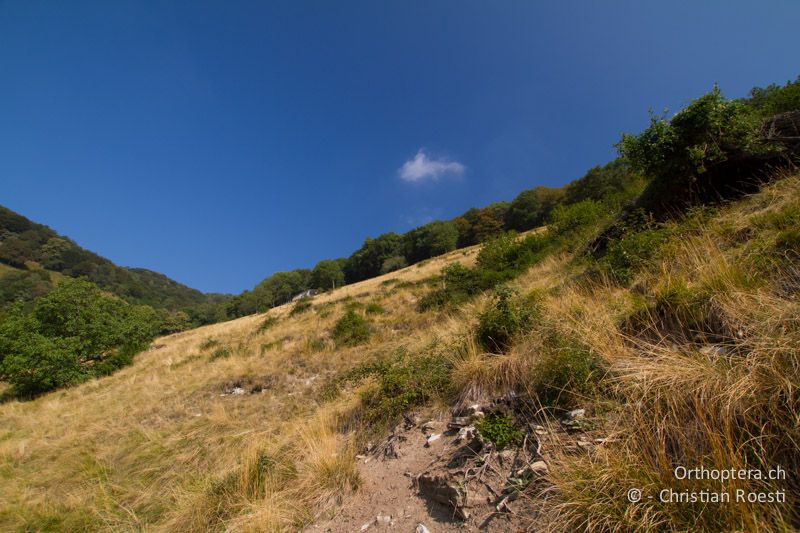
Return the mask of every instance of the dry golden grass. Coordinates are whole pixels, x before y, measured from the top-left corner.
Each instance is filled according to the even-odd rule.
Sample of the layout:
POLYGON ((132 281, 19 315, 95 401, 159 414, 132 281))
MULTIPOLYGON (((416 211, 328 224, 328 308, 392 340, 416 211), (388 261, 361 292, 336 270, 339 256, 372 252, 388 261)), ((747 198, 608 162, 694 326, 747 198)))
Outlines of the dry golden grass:
POLYGON ((25 402, 11 401, 0 405, 0 529, 117 530, 155 529, 176 531, 237 530, 293 530, 329 509, 358 484, 353 461, 353 440, 337 433, 334 421, 345 406, 318 403, 318 387, 332 374, 355 365, 379 352, 389 352, 400 346, 415 349, 446 333, 434 315, 414 312, 415 301, 427 288, 418 284, 451 262, 474 263, 477 246, 451 253, 393 273, 316 296, 312 310, 290 317, 291 303, 260 314, 156 339, 150 349, 136 357, 134 364, 113 375, 25 402), (380 304, 386 313, 368 316, 375 332, 367 344, 347 349, 336 348, 329 335, 334 323, 352 302, 380 304), (265 478, 259 461, 273 461, 281 467, 265 478), (259 327, 269 315, 278 321, 262 331, 259 327), (241 395, 226 394, 238 385, 246 391, 241 395))
MULTIPOLYGON (((798 258, 785 257, 765 269, 760 261, 774 241, 781 214, 800 205, 800 176, 786 176, 757 195, 726 208, 702 226, 669 241, 666 254, 640 273, 629 290, 587 273, 585 263, 563 254, 546 258, 511 283, 522 297, 537 294, 542 310, 534 326, 504 355, 485 353, 476 345, 472 331, 489 298, 481 295, 451 313, 417 312, 415 303, 429 289, 424 282, 454 260, 471 266, 479 248, 460 250, 393 273, 316 296, 311 310, 290 316, 292 303, 261 314, 160 338, 130 366, 111 376, 26 402, 0 404, 0 529, 220 531, 293 531, 331 511, 359 485, 354 461, 358 424, 341 424, 357 410, 360 389, 349 391, 334 401, 320 401, 320 386, 333 376, 382 354, 422 352, 432 345, 446 345, 454 382, 463 403, 515 390, 533 395, 545 365, 566 348, 551 339, 570 341, 603 363, 603 400, 615 414, 607 431, 624 436, 619 443, 579 457, 548 449, 552 487, 536 519, 536 527, 553 530, 791 530, 797 487, 789 491, 790 503, 783 507, 744 504, 708 509, 645 502, 633 507, 626 500, 627 489, 684 488, 672 478, 673 465, 798 469, 800 393, 800 304, 797 299, 798 258), (349 305, 363 309, 374 302, 386 312, 368 316, 374 331, 368 343, 346 349, 335 346, 330 331, 349 305), (268 316, 277 321, 261 328, 268 316), (239 386, 245 394, 228 394, 239 386)), ((584 391, 577 399, 588 404, 599 400, 584 391)), ((776 488, 770 484, 745 483, 741 488, 776 488)))

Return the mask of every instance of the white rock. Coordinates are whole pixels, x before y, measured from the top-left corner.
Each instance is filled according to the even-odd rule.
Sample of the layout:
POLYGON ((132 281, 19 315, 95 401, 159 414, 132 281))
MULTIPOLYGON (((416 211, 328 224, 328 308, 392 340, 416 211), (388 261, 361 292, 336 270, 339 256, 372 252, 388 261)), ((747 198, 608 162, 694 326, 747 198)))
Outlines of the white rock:
POLYGON ((418 523, 415 530, 415 533, 430 533, 430 532, 426 526, 421 523, 418 523))
POLYGON ((549 472, 549 467, 545 461, 536 461, 530 465, 530 469, 532 473, 536 476, 540 476, 545 475, 549 472))
POLYGON ((372 522, 368 522, 368 523, 363 524, 360 529, 361 532, 367 531, 370 527, 372 524, 372 522))
POLYGON ((568 415, 569 418, 574 420, 583 418, 585 415, 585 409, 576 409, 569 412, 568 415))
POLYGON ((392 523, 392 517, 387 515, 377 515, 375 520, 376 524, 381 525, 391 525, 392 523))
POLYGON ((246 392, 245 391, 244 389, 240 387, 237 387, 233 389, 230 394, 233 395, 242 395, 246 392))
POLYGON ((425 447, 429 446, 435 441, 440 439, 442 435, 443 434, 433 434, 427 437, 425 447))

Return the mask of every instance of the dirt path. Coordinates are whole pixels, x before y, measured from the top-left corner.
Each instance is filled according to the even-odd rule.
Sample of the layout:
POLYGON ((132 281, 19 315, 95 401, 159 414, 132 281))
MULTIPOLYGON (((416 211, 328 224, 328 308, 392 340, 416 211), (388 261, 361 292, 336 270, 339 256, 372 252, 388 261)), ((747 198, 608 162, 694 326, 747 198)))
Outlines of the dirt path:
POLYGON ((433 476, 450 473, 454 455, 464 448, 464 440, 458 438, 458 430, 448 430, 446 420, 432 420, 420 425, 408 425, 397 428, 392 437, 380 445, 368 456, 359 456, 359 469, 363 483, 360 489, 333 518, 310 526, 305 532, 372 532, 385 531, 414 532, 420 523, 431 533, 474 531, 505 532, 518 530, 511 514, 504 512, 498 512, 491 498, 472 497, 467 519, 459 515, 455 507, 434 500, 441 499, 438 493, 421 494, 415 481, 420 474, 433 476), (430 435, 440 435, 429 442, 430 435))

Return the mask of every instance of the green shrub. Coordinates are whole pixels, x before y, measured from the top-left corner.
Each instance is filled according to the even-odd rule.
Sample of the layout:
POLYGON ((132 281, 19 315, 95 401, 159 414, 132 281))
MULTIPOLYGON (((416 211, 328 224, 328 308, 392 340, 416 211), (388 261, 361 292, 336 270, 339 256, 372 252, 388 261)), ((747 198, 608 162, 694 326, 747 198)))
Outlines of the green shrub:
POLYGON ((631 282, 635 273, 647 266, 660 248, 667 240, 669 236, 669 231, 665 229, 657 229, 653 228, 624 234, 621 238, 611 241, 608 246, 606 253, 601 260, 601 265, 616 281, 626 284, 631 282))
POLYGON ((586 237, 595 230, 603 219, 608 216, 607 208, 600 202, 592 200, 585 200, 568 206, 560 205, 556 206, 551 213, 549 223, 549 230, 552 236, 559 239, 562 243, 569 245, 586 237))
POLYGON ((430 309, 457 305, 466 301, 474 295, 514 278, 549 252, 553 243, 552 239, 545 235, 532 235, 521 240, 517 239, 514 233, 506 233, 486 242, 480 251, 474 268, 468 268, 456 262, 443 268, 441 277, 442 287, 427 294, 418 303, 418 310, 423 311, 430 309))
POLYGON ((439 354, 428 354, 412 356, 403 351, 399 351, 388 357, 382 357, 359 365, 341 374, 323 386, 321 393, 322 399, 329 400, 335 398, 341 389, 347 385, 360 383, 364 379, 372 377, 376 380, 375 386, 362 394, 362 415, 373 431, 378 433, 395 422, 404 413, 415 407, 437 400, 450 401, 454 393, 451 376, 452 366, 450 359, 439 354))
POLYGON ((326 347, 326 341, 322 338, 310 338, 306 340, 306 351, 311 353, 323 351, 326 347))
POLYGON ((210 361, 212 361, 223 358, 228 358, 232 353, 231 348, 227 346, 220 346, 211 353, 210 357, 210 361))
POLYGON ((532 379, 530 392, 534 394, 542 406, 557 407, 571 407, 587 396, 595 394, 598 388, 598 383, 602 376, 603 368, 601 361, 585 346, 556 332, 551 332, 545 341, 539 359, 534 366, 531 373, 532 379))
POLYGON ((383 422, 388 423, 395 420, 401 415, 411 409, 437 398, 444 399, 451 393, 451 365, 445 358, 435 355, 427 355, 418 357, 403 357, 377 369, 378 387, 364 394, 363 401, 368 419, 375 423, 383 422))
POLYGON ((312 308, 312 303, 309 299, 303 298, 295 303, 292 309, 289 313, 289 316, 295 316, 306 312, 312 308))
POLYGON ((268 316, 261 322, 257 329, 257 333, 259 334, 263 333, 272 327, 280 321, 276 316, 268 316))
POLYGON ((476 335, 478 342, 485 350, 500 353, 506 352, 511 346, 514 339, 526 328, 531 324, 531 311, 522 306, 516 294, 507 287, 499 287, 495 291, 490 307, 480 315, 476 335))
POLYGON ((350 308, 344 315, 334 326, 332 334, 335 341, 338 346, 353 346, 367 342, 371 334, 371 329, 367 320, 354 310, 350 308))
POLYGON ((494 411, 486 414, 476 425, 477 429, 481 436, 493 443, 499 450, 511 445, 521 445, 523 441, 524 436, 523 432, 518 429, 510 416, 498 411, 494 411))
POLYGON ((375 302, 372 302, 367 305, 365 309, 365 313, 369 315, 376 315, 385 314, 385 309, 379 304, 375 302))
POLYGON ((217 346, 221 343, 217 340, 212 338, 209 338, 203 342, 198 348, 202 351, 206 351, 210 349, 217 346))

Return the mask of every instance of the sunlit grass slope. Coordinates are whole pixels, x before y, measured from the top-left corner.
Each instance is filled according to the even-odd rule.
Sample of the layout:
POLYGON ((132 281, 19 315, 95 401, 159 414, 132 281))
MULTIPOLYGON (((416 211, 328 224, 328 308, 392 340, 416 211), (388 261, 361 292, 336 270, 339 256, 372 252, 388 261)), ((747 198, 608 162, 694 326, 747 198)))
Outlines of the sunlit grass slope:
POLYGON ((721 208, 695 210, 682 219, 640 232, 621 256, 627 262, 623 276, 616 262, 582 256, 580 242, 550 253, 508 284, 527 310, 525 326, 502 353, 491 353, 477 341, 476 328, 497 298, 485 293, 459 306, 419 311, 418 300, 441 284, 439 269, 455 261, 473 265, 478 249, 461 250, 394 273, 317 296, 309 308, 289 304, 258 315, 161 338, 118 374, 31 401, 0 404, 0 529, 209 530, 296 530, 329 512, 360 487, 354 455, 396 413, 424 402, 446 405, 489 398, 514 390, 529 406, 547 408, 530 416, 558 416, 559 410, 587 406, 596 425, 615 439, 585 455, 543 450, 550 467, 546 502, 532 486, 527 496, 543 505, 529 521, 541 530, 710 530, 790 530, 797 525, 798 482, 737 482, 742 490, 787 490, 788 500, 784 505, 740 504, 719 507, 646 501, 631 507, 625 494, 633 486, 653 495, 661 487, 715 489, 719 484, 708 480, 675 485, 673 465, 770 469, 778 465, 795 474, 800 467, 800 360, 800 235, 800 175, 786 175, 758 194, 721 208), (332 335, 336 322, 349 311, 365 318, 372 333, 366 342, 351 346, 332 335), (646 261, 631 262, 634 250, 646 261))

